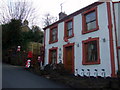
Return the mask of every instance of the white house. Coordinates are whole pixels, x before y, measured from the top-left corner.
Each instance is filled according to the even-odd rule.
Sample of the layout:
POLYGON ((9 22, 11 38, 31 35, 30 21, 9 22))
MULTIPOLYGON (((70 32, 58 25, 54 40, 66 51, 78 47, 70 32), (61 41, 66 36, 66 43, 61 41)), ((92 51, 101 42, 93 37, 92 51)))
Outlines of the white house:
POLYGON ((92 4, 73 13, 67 16, 63 13, 59 15, 64 14, 64 17, 60 18, 60 20, 44 28, 45 33, 44 34, 45 57, 45 65, 48 64, 56 64, 62 62, 65 66, 65 68, 75 74, 75 75, 78 74, 82 76, 84 75, 89 76, 116 77, 117 72, 119 69, 120 63, 120 23, 119 25, 120 19, 120 2, 96 2, 92 4))

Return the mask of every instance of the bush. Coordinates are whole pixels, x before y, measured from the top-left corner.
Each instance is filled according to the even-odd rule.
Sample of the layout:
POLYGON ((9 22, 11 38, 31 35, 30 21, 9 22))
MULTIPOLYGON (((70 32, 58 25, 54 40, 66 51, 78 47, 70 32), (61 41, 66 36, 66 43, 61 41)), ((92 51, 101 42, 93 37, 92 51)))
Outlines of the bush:
POLYGON ((55 71, 60 74, 63 75, 67 75, 71 73, 64 68, 64 64, 56 64, 56 68, 55 71))
POLYGON ((8 50, 4 51, 4 52, 2 56, 3 58, 3 62, 14 65, 25 65, 26 57, 27 57, 27 53, 20 51, 21 52, 17 52, 14 50, 8 50))
POLYGON ((120 70, 118 70, 117 73, 117 77, 120 78, 120 70))
POLYGON ((71 73, 64 68, 64 64, 47 64, 44 68, 44 72, 46 72, 46 74, 54 74, 67 75, 71 73))

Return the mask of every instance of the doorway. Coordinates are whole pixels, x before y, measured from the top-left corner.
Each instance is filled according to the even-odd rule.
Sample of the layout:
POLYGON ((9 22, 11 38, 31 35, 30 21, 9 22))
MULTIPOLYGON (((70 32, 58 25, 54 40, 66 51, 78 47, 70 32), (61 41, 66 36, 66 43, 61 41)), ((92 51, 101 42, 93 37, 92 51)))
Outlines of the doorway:
POLYGON ((64 61, 65 69, 71 73, 75 72, 74 71, 74 43, 70 44, 64 45, 64 53, 63 51, 64 55, 63 53, 64 57, 64 61))

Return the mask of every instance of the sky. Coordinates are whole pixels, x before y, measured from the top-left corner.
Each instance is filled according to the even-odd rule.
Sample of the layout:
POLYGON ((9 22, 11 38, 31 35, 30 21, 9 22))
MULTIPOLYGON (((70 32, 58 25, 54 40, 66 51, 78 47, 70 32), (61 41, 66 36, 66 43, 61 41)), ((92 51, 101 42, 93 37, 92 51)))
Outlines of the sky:
MULTIPOLYGON (((95 2, 99 0, 28 0, 26 1, 31 2, 33 3, 33 7, 36 8, 37 14, 38 12, 37 19, 34 24, 38 25, 39 27, 43 28, 43 19, 42 19, 46 13, 50 13, 52 16, 57 17, 59 16, 57 15, 61 12, 61 8, 60 4, 62 4, 62 12, 64 12, 68 15, 75 12, 76 11, 84 7, 86 7, 86 6, 95 2)), ((6 1, 10 1, 8 0, 3 0, 6 1)), ((16 1, 18 0, 14 0, 12 1, 16 1)), ((117 1, 119 0, 115 0, 113 1, 117 1)), ((31 26, 30 24, 29 26, 31 26)))
MULTIPOLYGON (((98 0, 32 0, 33 4, 33 6, 37 8, 38 10, 39 15, 40 13, 39 17, 39 21, 41 22, 38 22, 40 27, 43 27, 42 23, 42 19, 43 17, 46 13, 50 13, 52 15, 56 17, 58 17, 58 15, 61 11, 61 6, 60 6, 62 3, 62 12, 64 12, 68 15, 75 12, 76 11, 93 3, 97 1, 100 1, 98 0)), ((118 0, 112 0, 115 1, 120 1, 118 0)))
MULTIPOLYGON (((42 18, 46 13, 49 13, 55 17, 58 17, 58 15, 61 11, 61 7, 60 4, 62 4, 62 12, 64 12, 68 15, 86 6, 90 4, 95 2, 96 1, 98 0, 33 0, 33 5, 35 8, 36 6, 40 15, 39 16, 40 22, 42 18)), ((42 27, 41 23, 42 24, 41 22, 39 23, 41 27, 42 27)))
POLYGON ((89 4, 94 2, 98 0, 33 0, 33 3, 36 8, 36 5, 39 9, 39 12, 43 13, 43 14, 48 12, 54 15, 59 15, 57 14, 61 11, 61 7, 60 4, 63 3, 62 5, 63 9, 62 8, 63 13, 65 10, 65 13, 69 14, 83 7, 88 5, 89 4))

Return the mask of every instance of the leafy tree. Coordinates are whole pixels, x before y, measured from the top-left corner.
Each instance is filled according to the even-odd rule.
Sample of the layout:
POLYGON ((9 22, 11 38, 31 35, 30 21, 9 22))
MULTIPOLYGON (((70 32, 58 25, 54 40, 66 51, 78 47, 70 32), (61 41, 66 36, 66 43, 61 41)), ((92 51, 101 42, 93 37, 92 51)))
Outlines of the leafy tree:
POLYGON ((21 30, 20 30, 22 23, 21 25, 21 20, 17 20, 13 19, 7 24, 2 25, 3 29, 2 30, 2 37, 3 41, 2 39, 3 47, 5 49, 6 49, 13 46, 20 45, 21 44, 20 40, 21 42, 21 30))
POLYGON ((43 31, 41 31, 41 29, 37 26, 35 26, 32 28, 33 29, 27 32, 22 32, 21 29, 21 24, 22 26, 21 20, 17 20, 13 19, 8 23, 1 26, 3 26, 3 30, 2 34, 3 38, 2 36, 3 41, 2 39, 3 45, 3 49, 8 49, 12 47, 16 47, 15 48, 19 45, 20 45, 22 50, 26 50, 29 42, 34 42, 43 43, 43 31))
POLYGON ((42 43, 43 43, 43 31, 37 26, 33 26, 32 28, 33 34, 34 32, 32 40, 35 42, 42 43))

